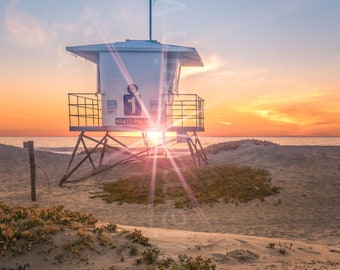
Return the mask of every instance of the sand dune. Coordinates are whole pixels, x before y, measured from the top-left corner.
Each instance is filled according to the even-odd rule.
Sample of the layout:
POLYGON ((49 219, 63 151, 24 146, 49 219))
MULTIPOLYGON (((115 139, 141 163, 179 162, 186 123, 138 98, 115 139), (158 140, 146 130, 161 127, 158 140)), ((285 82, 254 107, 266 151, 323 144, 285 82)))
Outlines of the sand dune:
MULTIPOLYGON (((312 146, 282 146, 271 143, 251 140, 221 144, 207 151, 209 165, 220 165, 235 164, 267 169, 272 173, 273 184, 282 188, 279 194, 269 197, 263 203, 258 200, 239 205, 219 203, 212 206, 203 206, 193 209, 175 209, 171 201, 154 206, 148 205, 109 204, 98 198, 91 199, 90 194, 99 190, 102 183, 115 180, 127 174, 143 171, 143 163, 132 163, 110 169, 78 183, 67 183, 60 189, 59 182, 65 172, 70 156, 40 151, 36 151, 35 155, 37 167, 37 202, 42 208, 61 204, 72 210, 90 213, 96 216, 100 223, 112 222, 127 228, 139 228, 161 249, 163 256, 176 256, 181 252, 193 257, 200 255, 213 261, 219 269, 340 269, 340 147, 312 146)), ((0 201, 8 205, 32 206, 30 194, 30 180, 28 152, 24 149, 0 144, 0 201)), ((0 257, 0 269, 16 269, 16 263, 30 261, 31 270, 36 265, 43 269, 109 269, 110 263, 104 258, 110 255, 105 253, 92 256, 87 265, 72 261, 68 265, 49 265, 41 256, 31 254, 16 258, 0 257)), ((115 269, 137 269, 127 260, 122 264, 118 261, 115 269)), ((87 162, 74 177, 78 177, 91 171, 92 167, 87 162)), ((108 155, 105 160, 112 162, 117 159, 117 155, 108 155)), ((191 160, 183 157, 179 162, 184 161, 186 165, 191 160)))

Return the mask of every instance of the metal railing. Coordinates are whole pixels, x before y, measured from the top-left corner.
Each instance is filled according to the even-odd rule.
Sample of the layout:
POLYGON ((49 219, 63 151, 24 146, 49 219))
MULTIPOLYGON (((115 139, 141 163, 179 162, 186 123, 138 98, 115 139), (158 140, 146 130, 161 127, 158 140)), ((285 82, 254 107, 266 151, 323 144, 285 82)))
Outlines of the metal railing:
MULTIPOLYGON (((178 129, 190 131, 204 131, 204 100, 195 94, 180 94, 178 95, 164 95, 164 102, 165 106, 164 110, 158 110, 165 113, 165 117, 166 121, 162 124, 169 130, 178 130, 178 129)), ((100 130, 105 129, 103 126, 102 117, 101 96, 94 93, 68 93, 69 120, 70 130, 100 130)))
POLYGON ((69 123, 70 127, 74 126, 81 127, 81 126, 85 127, 102 126, 102 118, 101 101, 98 94, 90 93, 69 93, 68 96, 69 118, 69 123))
POLYGON ((204 100, 195 94, 181 94, 177 95, 168 95, 168 99, 172 102, 167 102, 167 106, 166 115, 168 124, 172 126, 174 129, 179 128, 190 130, 200 131, 204 131, 204 100))

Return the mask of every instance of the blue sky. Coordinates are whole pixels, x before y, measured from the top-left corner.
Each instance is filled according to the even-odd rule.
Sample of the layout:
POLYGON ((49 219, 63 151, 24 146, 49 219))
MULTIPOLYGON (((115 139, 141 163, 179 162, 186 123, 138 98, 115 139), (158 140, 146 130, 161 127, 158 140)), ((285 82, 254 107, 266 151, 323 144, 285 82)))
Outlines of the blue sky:
MULTIPOLYGON (((206 100, 207 134, 228 135, 340 135, 340 31, 340 1, 333 0, 156 0, 153 4, 153 39, 165 43, 196 47, 206 67, 183 70, 181 87, 184 91, 197 93, 206 100)), ((65 46, 122 41, 126 39, 149 39, 149 0, 68 0, 1 0, 0 5, 1 33, 0 54, 1 90, 3 94, 0 104, 0 135, 23 134, 60 134, 68 129, 66 92, 95 91, 95 68, 93 64, 72 56, 65 51, 65 46)))

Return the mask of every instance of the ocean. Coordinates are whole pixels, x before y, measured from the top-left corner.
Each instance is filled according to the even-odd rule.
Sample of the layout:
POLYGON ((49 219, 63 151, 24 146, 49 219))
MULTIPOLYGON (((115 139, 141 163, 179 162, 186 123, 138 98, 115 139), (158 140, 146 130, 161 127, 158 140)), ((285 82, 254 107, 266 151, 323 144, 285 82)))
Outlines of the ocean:
MULTIPOLYGON (((199 136, 202 146, 206 147, 210 145, 223 142, 247 139, 253 139, 269 141, 282 145, 294 145, 298 146, 304 145, 327 146, 340 146, 340 137, 209 137, 199 136)), ((23 142, 28 141, 33 141, 36 150, 48 151, 56 153, 71 154, 77 141, 77 137, 0 137, 0 144, 4 144, 19 147, 23 147, 23 142)), ((140 137, 126 137, 118 136, 117 139, 125 144, 129 146, 137 143, 137 146, 142 146, 143 144, 140 137)), ((176 144, 175 148, 182 148, 187 147, 187 144, 176 144)), ((87 141, 87 146, 93 146, 93 143, 87 141)))

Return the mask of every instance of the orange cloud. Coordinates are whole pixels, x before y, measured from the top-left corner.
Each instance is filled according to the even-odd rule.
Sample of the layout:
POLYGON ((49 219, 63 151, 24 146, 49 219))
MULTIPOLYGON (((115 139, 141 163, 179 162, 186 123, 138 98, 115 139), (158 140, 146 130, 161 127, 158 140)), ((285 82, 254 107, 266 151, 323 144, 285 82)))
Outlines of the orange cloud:
POLYGON ((227 94, 221 98, 212 96, 208 97, 206 101, 207 105, 205 113, 206 117, 206 135, 212 135, 245 136, 340 136, 340 111, 339 106, 340 100, 340 96, 337 91, 327 91, 303 89, 295 92, 281 91, 260 94, 255 98, 245 96, 243 101, 239 95, 237 100, 229 99, 227 94))
POLYGON ((300 127, 310 131, 314 129, 317 130, 322 125, 324 130, 327 126, 334 127, 334 124, 340 126, 340 109, 338 109, 338 105, 340 99, 337 93, 324 91, 301 91, 297 93, 290 93, 284 95, 280 92, 261 97, 254 101, 252 101, 240 106, 238 109, 239 112, 256 115, 261 118, 265 119, 274 124, 275 123, 284 126, 287 124, 291 124, 295 127, 300 127))

